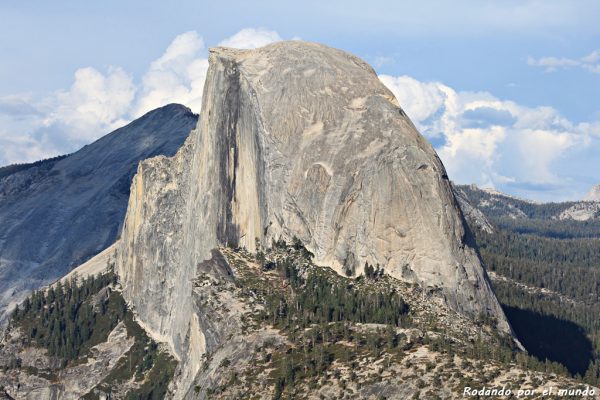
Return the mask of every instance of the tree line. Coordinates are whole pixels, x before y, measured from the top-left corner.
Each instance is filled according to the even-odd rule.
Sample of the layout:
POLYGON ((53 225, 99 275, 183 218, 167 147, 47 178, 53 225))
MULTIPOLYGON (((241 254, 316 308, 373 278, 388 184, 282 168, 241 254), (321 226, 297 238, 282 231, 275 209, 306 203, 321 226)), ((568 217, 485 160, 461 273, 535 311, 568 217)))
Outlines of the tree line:
MULTIPOLYGON (((293 326, 298 325, 305 327, 316 324, 344 321, 358 323, 371 323, 388 324, 399 327, 408 314, 408 306, 395 290, 383 287, 376 290, 361 284, 361 280, 355 281, 338 275, 320 268, 309 268, 304 275, 297 264, 298 259, 293 256, 289 256, 270 263, 266 263, 264 268, 276 270, 289 284, 288 289, 284 291, 272 291, 265 294, 265 310, 263 318, 270 321, 276 326, 293 326)), ((367 275, 364 279, 373 281, 383 276, 379 271, 367 265, 367 275)), ((301 251, 302 257, 310 259, 312 255, 307 251, 301 251)))
POLYGON ((47 349, 50 356, 56 356, 67 362, 76 359, 92 346, 104 341, 120 320, 124 318, 127 311, 126 305, 121 296, 112 294, 109 287, 117 282, 117 278, 114 272, 93 276, 88 276, 78 285, 76 278, 68 280, 64 283, 60 282, 46 290, 43 289, 35 292, 16 308, 12 316, 12 323, 22 329, 28 342, 47 349), (99 295, 103 289, 105 294, 99 295))

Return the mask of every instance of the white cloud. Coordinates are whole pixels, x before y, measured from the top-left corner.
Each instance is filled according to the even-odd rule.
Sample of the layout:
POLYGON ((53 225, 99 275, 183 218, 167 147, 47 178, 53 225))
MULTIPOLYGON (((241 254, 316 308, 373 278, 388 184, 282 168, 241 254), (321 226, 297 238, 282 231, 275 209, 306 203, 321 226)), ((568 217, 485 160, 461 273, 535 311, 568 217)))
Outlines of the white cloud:
POLYGON ((283 40, 277 32, 264 29, 265 28, 246 28, 219 43, 219 46, 243 49, 251 49, 265 46, 271 43, 283 40))
POLYGON ((11 132, 0 131, 0 160, 5 164, 12 164, 38 160, 47 158, 49 154, 59 154, 58 150, 50 143, 48 143, 47 138, 36 139, 27 134, 17 135, 11 132))
POLYGON ((554 72, 559 69, 580 68, 593 73, 600 73, 600 50, 596 50, 587 55, 577 59, 568 58, 560 57, 562 58, 552 57, 544 57, 537 59, 530 56, 527 60, 528 65, 538 67, 544 68, 546 72, 554 72))
MULTIPOLYGON (((195 113, 199 113, 201 107, 203 86, 208 68, 208 60, 206 56, 206 50, 203 39, 194 31, 190 31, 176 37, 165 51, 163 55, 153 62, 143 79, 141 91, 132 116, 137 117, 151 110, 169 103, 180 103, 186 105, 195 113)), ((276 32, 263 29, 246 28, 221 42, 218 46, 222 46, 246 49, 260 47, 283 39, 276 32)))
MULTIPOLYGON (((526 107, 511 101, 502 100, 486 92, 459 92, 438 82, 421 82, 406 76, 397 77, 381 76, 381 80, 395 95, 406 112, 423 134, 431 140, 445 165, 452 180, 462 183, 475 183, 483 186, 496 187, 513 193, 521 190, 524 196, 529 188, 549 190, 556 188, 556 192, 548 193, 549 198, 559 196, 559 188, 573 184, 569 175, 561 173, 565 166, 574 161, 578 153, 595 148, 600 149, 600 121, 576 124, 561 116, 559 112, 551 107, 526 107)), ((538 193, 538 197, 543 197, 545 193, 538 193)), ((585 184, 579 190, 585 190, 585 184)))
MULTIPOLYGON (((433 116, 434 113, 438 112, 448 99, 446 93, 448 88, 440 83, 435 82, 423 83, 407 76, 403 76, 395 77, 387 75, 380 75, 379 78, 395 95, 400 104, 421 130, 427 129, 427 125, 423 123, 433 116)), ((432 131, 431 135, 436 135, 432 131)))
POLYGON ((208 61, 205 55, 205 48, 203 39, 194 31, 190 31, 176 37, 165 51, 163 55, 151 63, 148 71, 143 78, 142 89, 133 113, 133 117, 138 117, 151 110, 170 103, 181 103, 191 108, 194 112, 199 113, 201 105, 202 91, 208 67, 208 61))
POLYGON ((78 69, 75 74, 73 85, 69 89, 54 93, 36 103, 27 97, 12 96, 8 99, 4 97, 0 103, 0 113, 5 114, 1 120, 0 143, 0 164, 6 164, 32 161, 72 151, 123 125, 128 121, 125 117, 128 112, 136 90, 131 77, 119 68, 109 68, 105 75, 92 67, 78 69))
POLYGON ((134 98, 136 90, 131 77, 120 68, 110 67, 106 76, 92 67, 78 69, 75 74, 75 81, 69 90, 56 93, 49 101, 52 110, 44 120, 44 125, 49 126, 56 124, 64 126, 63 130, 67 138, 77 142, 82 142, 86 143, 97 138, 99 131, 109 132, 123 125, 127 120, 122 117, 128 113, 131 103, 134 98))
POLYGON ((529 182, 536 184, 550 184, 560 182, 561 177, 557 176, 557 171, 553 171, 551 167, 554 161, 565 153, 572 146, 576 143, 578 138, 576 133, 550 131, 548 130, 523 130, 518 141, 519 161, 522 166, 528 173, 529 182))
POLYGON ((11 116, 17 118, 27 118, 33 116, 40 115, 41 113, 38 109, 31 104, 30 96, 22 95, 10 95, 8 96, 0 97, 0 115, 6 115, 11 116))

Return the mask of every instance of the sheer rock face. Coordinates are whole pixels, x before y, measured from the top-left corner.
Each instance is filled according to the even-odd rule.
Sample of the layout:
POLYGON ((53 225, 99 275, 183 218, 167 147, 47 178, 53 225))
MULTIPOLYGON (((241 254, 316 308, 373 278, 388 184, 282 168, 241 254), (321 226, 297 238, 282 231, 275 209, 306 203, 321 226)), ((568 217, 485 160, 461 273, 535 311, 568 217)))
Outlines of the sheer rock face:
MULTIPOLYGON (((299 237, 314 254, 317 263, 328 265, 340 272, 349 269, 360 275, 365 263, 380 264, 390 275, 442 290, 450 306, 468 315, 486 314, 497 318, 500 330, 510 330, 470 241, 443 165, 428 142, 422 137, 370 66, 352 55, 317 44, 296 41, 278 43, 252 51, 217 48, 211 51, 200 122, 174 158, 157 157, 141 163, 134 179, 116 265, 124 286, 124 293, 147 331, 169 343, 180 358, 189 353, 190 324, 194 310, 191 282, 219 244, 237 243, 254 252, 256 240, 263 245, 270 245, 272 239, 299 237)), ((205 346, 211 338, 202 337, 205 346)))

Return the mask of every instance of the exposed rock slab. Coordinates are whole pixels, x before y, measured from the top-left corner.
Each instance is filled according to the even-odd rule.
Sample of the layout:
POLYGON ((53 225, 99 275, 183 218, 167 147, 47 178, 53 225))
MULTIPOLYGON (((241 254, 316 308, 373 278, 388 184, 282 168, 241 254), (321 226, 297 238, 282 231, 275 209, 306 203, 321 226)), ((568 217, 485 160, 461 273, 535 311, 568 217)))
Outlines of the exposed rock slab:
POLYGON ((91 349, 91 354, 86 363, 73 366, 60 371, 56 376, 49 377, 46 370, 56 366, 59 360, 46 355, 46 350, 33 347, 24 347, 19 332, 12 332, 13 337, 7 339, 0 353, 0 362, 4 365, 9 365, 11 357, 19 359, 23 368, 11 369, 0 373, 0 383, 11 396, 18 399, 29 399, 33 400, 42 399, 73 399, 80 398, 91 390, 105 378, 115 366, 119 359, 130 349, 134 342, 134 337, 128 337, 125 325, 121 322, 112 331, 105 342, 99 344, 91 349))
POLYGON ((567 209, 561 212, 558 217, 559 220, 565 220, 569 219, 579 221, 586 221, 600 218, 600 202, 596 201, 583 201, 581 202, 577 202, 567 209))
POLYGON ((116 249, 118 245, 118 241, 113 244, 86 262, 74 269, 67 275, 60 279, 60 282, 64 283, 69 280, 77 278, 78 280, 104 273, 106 272, 108 268, 114 265, 116 254, 116 249))
POLYGON ((596 185, 590 189, 590 190, 583 199, 583 201, 598 202, 600 202, 600 184, 596 185))
POLYGON ((467 195, 462 188, 453 184, 452 187, 455 196, 462 212, 469 222, 470 226, 473 226, 482 231, 489 234, 493 233, 495 229, 491 222, 487 218, 478 208, 472 205, 467 195))

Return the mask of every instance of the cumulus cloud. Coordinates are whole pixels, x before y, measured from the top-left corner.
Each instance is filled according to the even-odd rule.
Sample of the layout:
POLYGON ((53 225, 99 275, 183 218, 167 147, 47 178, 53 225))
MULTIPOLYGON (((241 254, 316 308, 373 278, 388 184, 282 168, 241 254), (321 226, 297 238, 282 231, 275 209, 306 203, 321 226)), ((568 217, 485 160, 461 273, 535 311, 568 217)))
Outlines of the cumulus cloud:
POLYGON ((600 73, 600 50, 595 50, 589 54, 580 58, 575 59, 560 57, 544 57, 537 59, 530 56, 527 60, 528 65, 538 67, 544 68, 546 72, 554 72, 559 69, 580 68, 593 73, 600 73))
POLYGON ((441 133, 431 129, 433 124, 428 123, 442 108, 448 99, 447 94, 450 89, 440 83, 434 82, 424 83, 407 76, 403 76, 395 77, 387 75, 380 75, 379 78, 394 94, 399 102, 408 114, 422 131, 427 129, 429 136, 436 136, 441 133))
POLYGON ((208 67, 208 61, 205 55, 205 48, 203 39, 194 31, 190 31, 176 37, 169 46, 161 57, 152 62, 143 79, 141 92, 133 113, 133 117, 138 117, 151 110, 169 103, 181 103, 191 108, 194 112, 199 113, 201 105, 202 91, 208 67))
MULTIPOLYGON (((581 153, 593 149, 600 152, 600 126, 598 121, 574 124, 551 107, 526 107, 511 101, 501 100, 487 92, 459 92, 439 82, 421 82, 409 77, 380 76, 381 81, 392 91, 415 124, 434 145, 446 167, 451 178, 460 183, 473 183, 527 196, 533 196, 540 199, 563 199, 574 194, 563 190, 567 186, 576 185, 568 174, 562 173, 581 153)), ((587 181, 576 189, 577 193, 586 191, 587 181)))
POLYGON ((130 76, 120 68, 110 67, 105 75, 92 67, 78 69, 75 73, 74 82, 70 90, 57 92, 49 101, 52 108, 43 122, 47 127, 56 124, 63 126, 65 135, 70 139, 78 142, 82 141, 87 142, 97 138, 99 130, 108 132, 121 126, 127 121, 124 117, 128 112, 135 95, 136 89, 130 76))
POLYGON ((265 28, 246 28, 219 43, 219 46, 243 49, 251 49, 261 47, 271 43, 283 40, 277 32, 264 29, 265 28))
POLYGON ((47 140, 34 138, 29 135, 15 134, 15 132, 0 131, 0 160, 5 164, 12 164, 43 159, 48 157, 48 154, 58 154, 57 149, 50 143, 47 140))
POLYGON ((579 140, 579 135, 575 132, 565 132, 546 130, 525 130, 520 133, 520 137, 518 138, 519 162, 528 173, 529 182, 539 184, 560 184, 561 177, 557 175, 558 171, 552 168, 552 164, 561 156, 567 152, 571 146, 575 145, 579 140))
MULTIPOLYGON (((147 73, 143 76, 142 86, 132 116, 137 117, 151 110, 169 103, 178 103, 186 105, 195 113, 200 112, 204 82, 208 68, 208 62, 204 40, 194 30, 177 36, 159 58, 152 62, 147 73)), ((259 47, 282 40, 277 32, 259 28, 246 28, 221 42, 219 46, 247 49, 259 47)))
POLYGON ((78 69, 75 74, 73 85, 68 90, 58 91, 36 103, 25 97, 3 98, 0 102, 0 114, 4 114, 0 120, 2 128, 0 132, 0 163, 5 164, 32 161, 72 151, 98 138, 102 133, 107 133, 127 123, 126 116, 135 94, 135 87, 130 76, 119 68, 109 68, 106 75, 91 67, 78 69))
POLYGON ((516 122, 516 118, 510 111, 503 109, 497 109, 489 107, 479 107, 466 110, 463 114, 463 123, 465 127, 476 128, 482 128, 493 125, 502 126, 511 126, 516 122))

